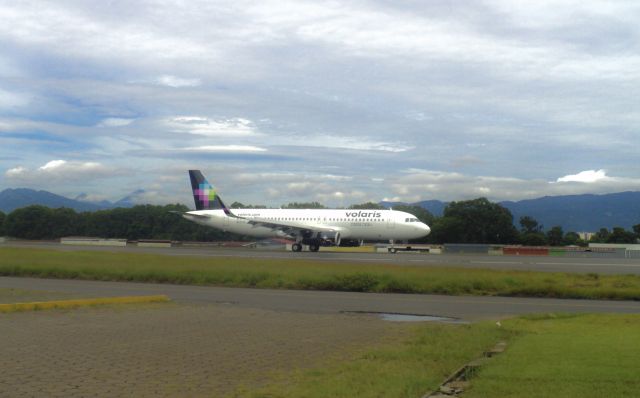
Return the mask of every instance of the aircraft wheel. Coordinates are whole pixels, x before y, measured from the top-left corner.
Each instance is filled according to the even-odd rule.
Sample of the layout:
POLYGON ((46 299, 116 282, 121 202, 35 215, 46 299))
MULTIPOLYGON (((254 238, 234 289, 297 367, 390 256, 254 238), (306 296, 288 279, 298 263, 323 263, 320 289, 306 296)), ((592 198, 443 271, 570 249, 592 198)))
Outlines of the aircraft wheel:
POLYGON ((319 245, 315 243, 309 245, 309 249, 311 252, 315 252, 319 251, 319 245))
POLYGON ((298 252, 302 251, 302 245, 299 243, 294 243, 292 246, 292 251, 294 252, 298 252))

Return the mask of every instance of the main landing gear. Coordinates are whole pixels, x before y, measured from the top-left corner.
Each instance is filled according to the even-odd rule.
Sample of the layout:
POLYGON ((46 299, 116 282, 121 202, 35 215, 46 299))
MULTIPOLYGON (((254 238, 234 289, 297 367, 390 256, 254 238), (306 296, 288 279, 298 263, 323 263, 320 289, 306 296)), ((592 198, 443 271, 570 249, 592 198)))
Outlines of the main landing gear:
MULTIPOLYGON (((308 245, 309 251, 314 252, 318 252, 320 247, 320 246, 319 242, 309 242, 308 245)), ((293 244, 291 248, 293 252, 298 252, 302 251, 302 244, 301 242, 297 242, 293 244)))

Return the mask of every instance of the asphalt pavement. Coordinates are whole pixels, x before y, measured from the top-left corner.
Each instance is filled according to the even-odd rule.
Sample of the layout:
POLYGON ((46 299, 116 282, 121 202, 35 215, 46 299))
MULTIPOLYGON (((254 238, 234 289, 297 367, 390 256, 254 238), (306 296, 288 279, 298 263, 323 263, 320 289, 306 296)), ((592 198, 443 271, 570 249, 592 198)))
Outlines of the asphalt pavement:
POLYGON ((193 304, 222 304, 234 307, 284 312, 319 314, 329 314, 359 312, 410 314, 447 317, 468 321, 499 319, 522 314, 560 312, 577 313, 640 313, 640 301, 583 300, 473 296, 457 296, 402 294, 386 294, 321 291, 308 291, 232 288, 162 284, 26 278, 10 277, 0 277, 0 288, 13 288, 31 290, 63 292, 97 297, 165 294, 178 303, 193 304))

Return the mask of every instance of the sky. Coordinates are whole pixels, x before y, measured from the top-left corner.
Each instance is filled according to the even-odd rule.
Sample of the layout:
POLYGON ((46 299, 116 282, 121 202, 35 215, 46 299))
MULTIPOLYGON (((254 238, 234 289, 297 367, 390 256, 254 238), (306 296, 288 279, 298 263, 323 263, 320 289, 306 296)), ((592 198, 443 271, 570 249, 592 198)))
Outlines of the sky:
POLYGON ((116 200, 141 188, 140 202, 159 204, 179 202, 192 205, 187 169, 201 169, 225 201, 277 206, 291 202, 318 201, 332 207, 383 200, 412 202, 435 199, 447 201, 486 197, 493 201, 530 199, 550 195, 640 191, 640 4, 636 1, 403 1, 196 1, 0 1, 0 189, 23 187, 46 190, 70 197, 86 194, 86 200, 116 200))

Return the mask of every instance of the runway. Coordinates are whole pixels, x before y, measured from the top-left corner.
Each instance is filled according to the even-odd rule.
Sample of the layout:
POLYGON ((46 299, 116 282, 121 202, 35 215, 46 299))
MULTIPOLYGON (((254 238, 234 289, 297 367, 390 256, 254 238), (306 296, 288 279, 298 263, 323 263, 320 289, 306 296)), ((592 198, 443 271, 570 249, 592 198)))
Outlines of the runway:
POLYGON ((78 246, 62 245, 56 242, 9 242, 0 247, 24 247, 41 248, 70 251, 106 251, 140 253, 148 253, 177 256, 218 257, 251 258, 256 259, 305 259, 317 261, 346 262, 356 264, 388 264, 402 266, 435 267, 454 267, 505 270, 512 270, 575 273, 624 274, 640 275, 640 259, 633 259, 598 257, 519 256, 504 256, 473 254, 458 255, 450 254, 429 254, 399 253, 395 254, 358 252, 358 253, 322 251, 316 253, 310 252, 301 252, 297 253, 281 250, 267 250, 243 248, 195 247, 143 248, 134 246, 120 247, 78 246))
POLYGON ((239 308, 251 308, 270 311, 317 314, 330 314, 356 312, 389 313, 424 315, 447 317, 468 321, 492 319, 500 319, 511 316, 534 313, 566 312, 573 313, 640 313, 640 302, 626 301, 582 300, 471 296, 457 296, 361 293, 322 291, 303 291, 233 288, 161 284, 50 279, 0 277, 0 288, 53 291, 87 295, 94 297, 166 294, 177 303, 194 304, 216 304, 239 308))

